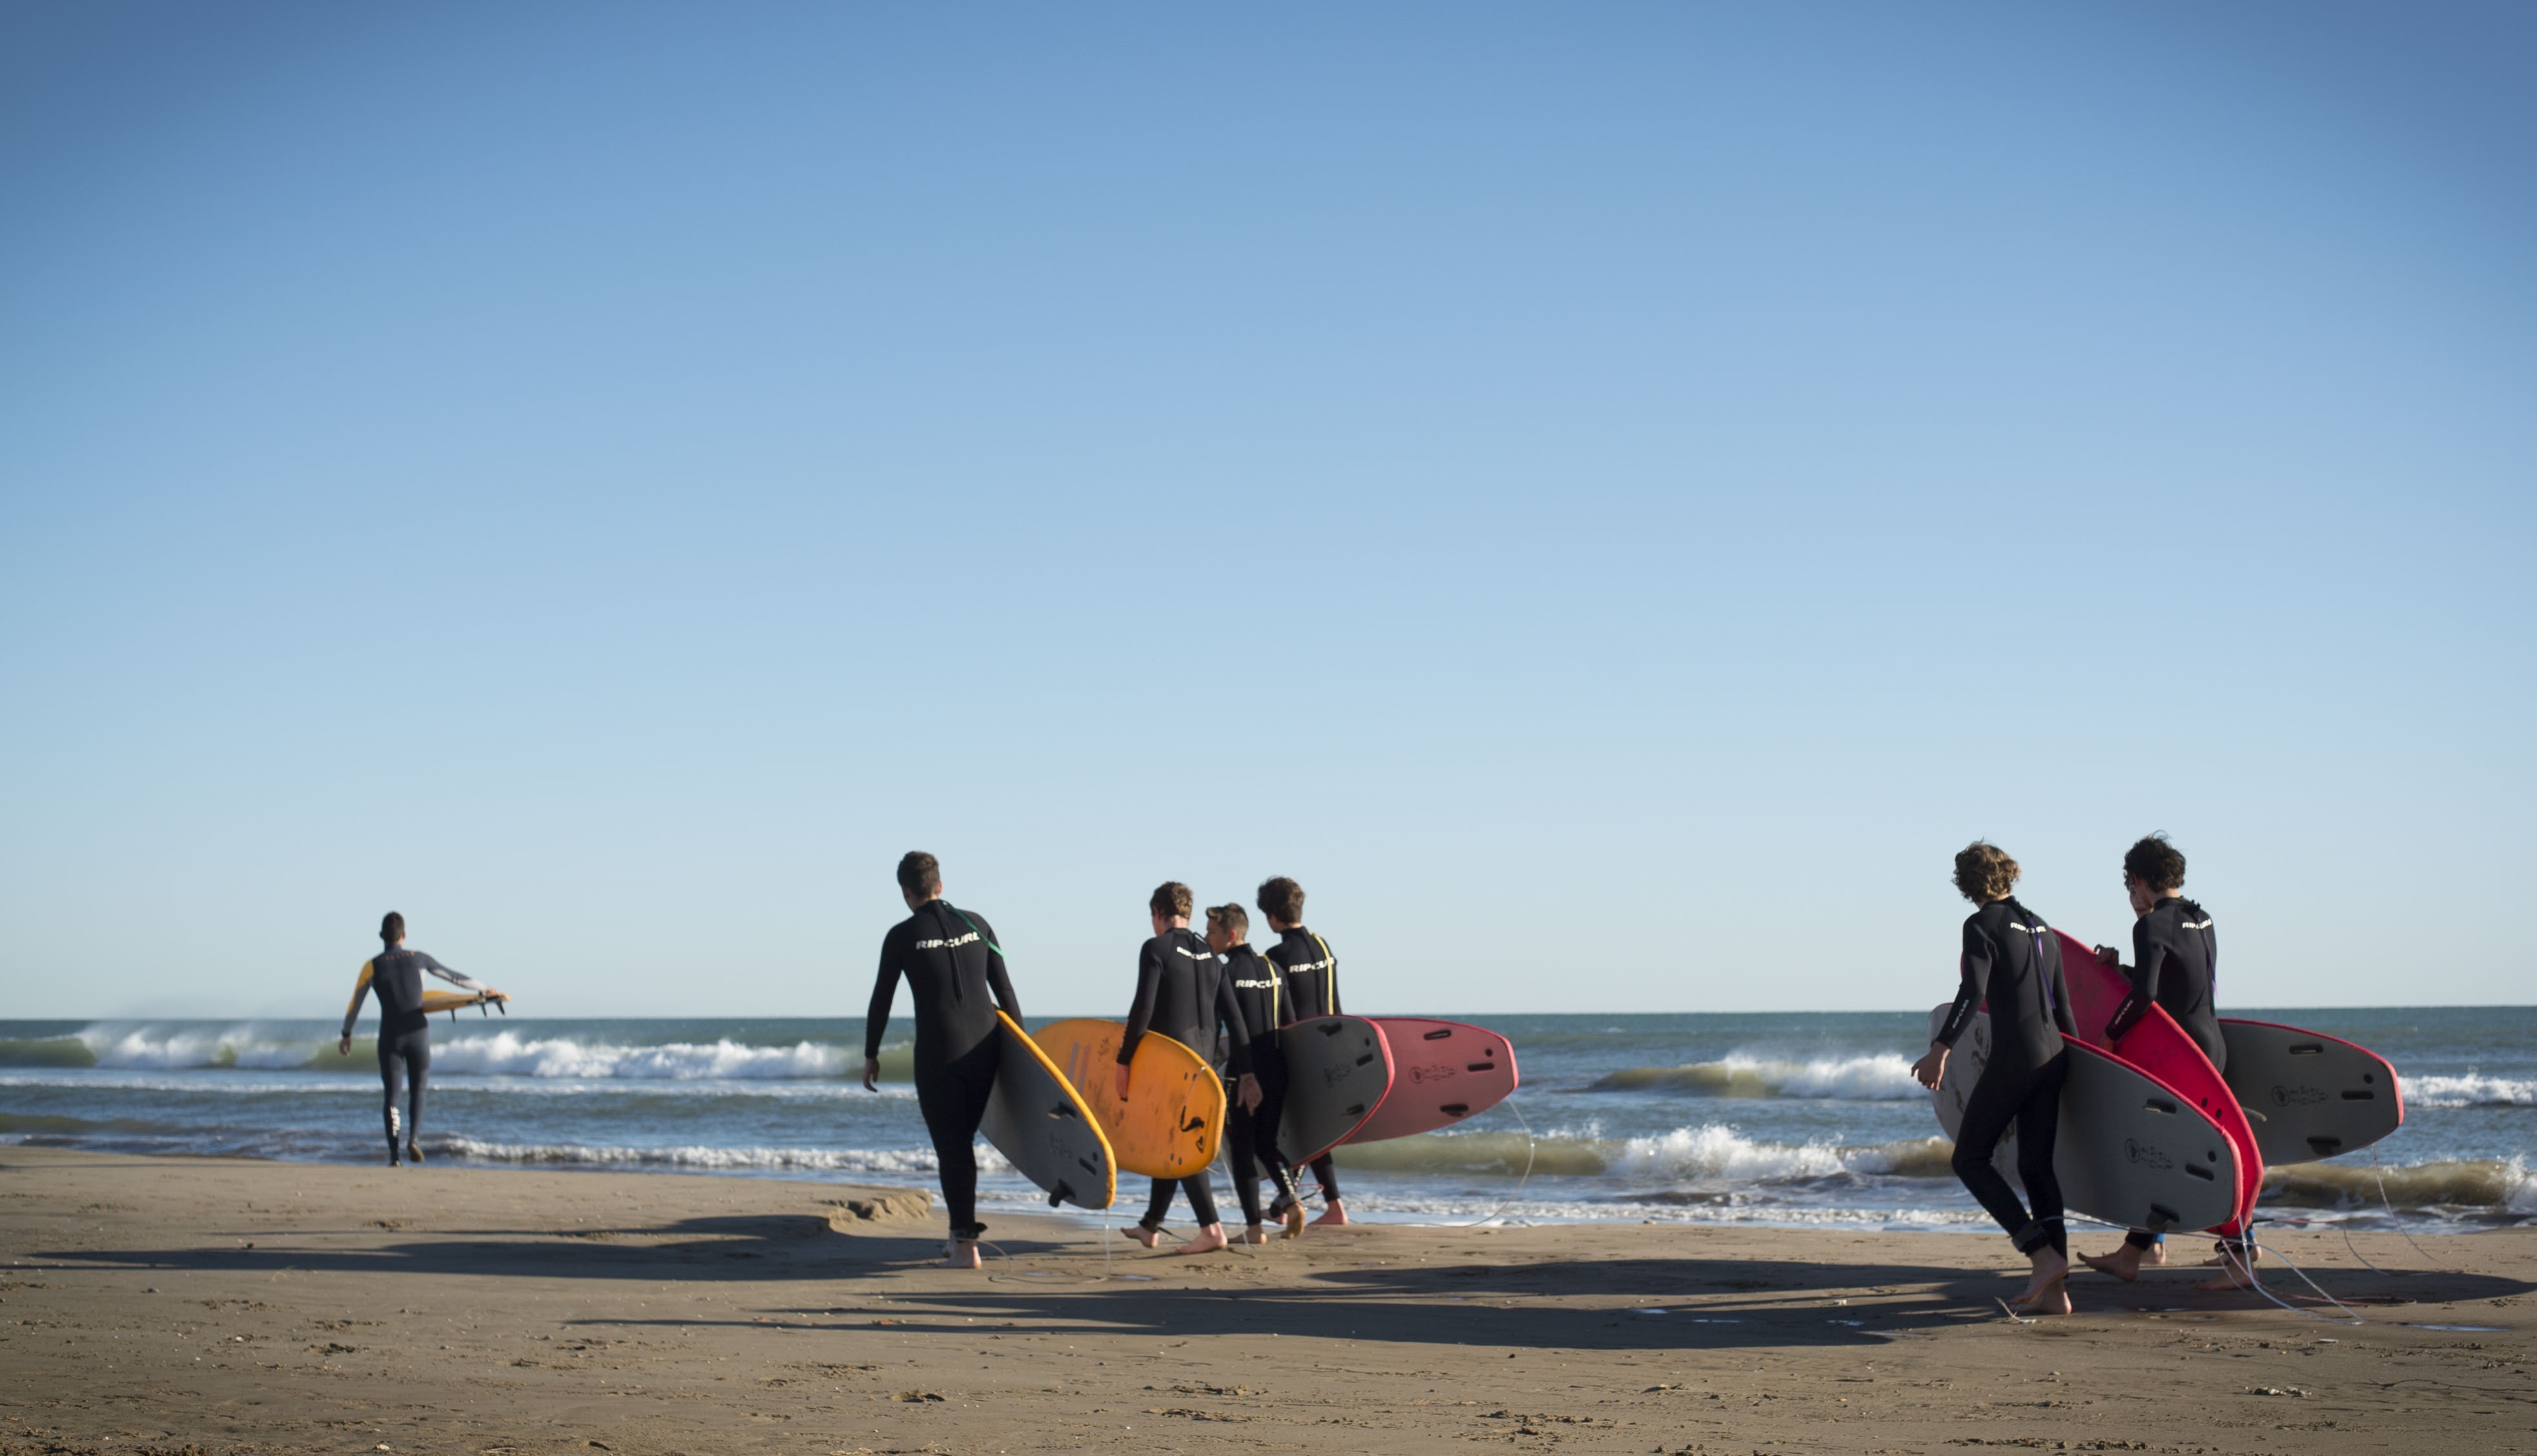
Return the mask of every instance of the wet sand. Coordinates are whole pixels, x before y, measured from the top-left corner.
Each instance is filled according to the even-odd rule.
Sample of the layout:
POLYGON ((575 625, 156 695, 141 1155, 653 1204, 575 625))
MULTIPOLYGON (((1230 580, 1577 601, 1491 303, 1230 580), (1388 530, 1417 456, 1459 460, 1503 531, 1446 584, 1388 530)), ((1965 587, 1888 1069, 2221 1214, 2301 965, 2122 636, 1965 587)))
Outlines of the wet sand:
MULTIPOLYGON (((2199 1295, 2179 1269, 2127 1286, 2082 1273, 2071 1318, 2012 1324, 1991 1301, 2020 1283, 2002 1238, 1619 1225, 1480 1231, 1370 1226, 1188 1260, 1113 1240, 1107 1279, 1099 1234, 1063 1220, 989 1213, 1003 1254, 982 1274, 930 1269, 942 1224, 904 1192, 739 1178, 135 1158, 0 1148, 0 1453, 328 1451, 409 1453, 1016 1452, 1138 1445, 1163 1450, 1760 1452, 1959 1452, 1985 1447, 2185 1452, 2537 1451, 2537 1383, 2529 1379, 2537 1229, 2425 1241, 2467 1274, 2367 1272, 2334 1234, 2285 1233, 2273 1239, 2368 1320, 2356 1329, 2300 1318, 2248 1295, 2199 1295)), ((2361 1253, 2394 1271, 2425 1267, 2399 1238, 2360 1234, 2361 1253)))

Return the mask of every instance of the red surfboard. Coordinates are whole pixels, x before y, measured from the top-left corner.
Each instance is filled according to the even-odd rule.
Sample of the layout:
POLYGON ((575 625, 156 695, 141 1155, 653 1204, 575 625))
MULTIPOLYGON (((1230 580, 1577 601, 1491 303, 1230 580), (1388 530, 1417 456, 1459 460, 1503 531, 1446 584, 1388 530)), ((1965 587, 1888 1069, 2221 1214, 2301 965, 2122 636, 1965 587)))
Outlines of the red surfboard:
POLYGON ((2111 1052, 2147 1073, 2201 1109, 2231 1139, 2240 1184, 2234 1224, 2216 1226, 2213 1232, 2237 1233, 2250 1215, 2261 1184, 2264 1163, 2251 1124, 2235 1094, 2198 1045, 2163 1008, 2155 1005, 2118 1041, 2109 1041, 2105 1031, 2130 989, 2121 970, 2100 962, 2091 947, 2056 929, 2074 1018, 2081 1042, 2111 1052))
POLYGON ((1511 1044, 1493 1032, 1466 1024, 1436 1019, 1387 1016, 1370 1018, 1381 1027, 1394 1061, 1391 1088, 1372 1115, 1344 1139, 1350 1145, 1413 1136, 1451 1125, 1495 1106, 1518 1087, 1519 1074, 1511 1044))

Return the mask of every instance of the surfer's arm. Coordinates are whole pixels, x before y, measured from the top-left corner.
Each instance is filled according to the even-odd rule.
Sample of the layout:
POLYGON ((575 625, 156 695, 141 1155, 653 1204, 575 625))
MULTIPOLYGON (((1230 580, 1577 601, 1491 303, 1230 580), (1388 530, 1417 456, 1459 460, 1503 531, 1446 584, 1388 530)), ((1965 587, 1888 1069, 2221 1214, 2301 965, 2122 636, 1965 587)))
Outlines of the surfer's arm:
POLYGON ((1130 1064, 1137 1046, 1150 1027, 1162 971, 1159 949, 1164 943, 1159 937, 1148 942, 1139 954, 1138 986, 1116 1059, 1123 1068, 1130 1064))
POLYGON ((2153 937, 2148 918, 2135 920, 2133 929, 2135 965, 2126 972, 2131 987, 2105 1031, 2109 1043, 2118 1041, 2136 1026, 2156 1000, 2165 949, 2153 937))
POLYGON ((365 961, 359 969, 355 990, 348 1004, 342 1027, 339 1049, 347 1049, 356 1021, 370 990, 373 974, 373 962, 365 961))
POLYGON ((1231 1068, 1239 1077, 1250 1077, 1254 1070, 1250 1050, 1250 1034, 1232 983, 1232 974, 1229 969, 1218 977, 1216 1009, 1222 1027, 1228 1038, 1228 1057, 1231 1068))
POLYGON ((890 1016, 905 952, 905 942, 911 934, 904 922, 885 935, 875 985, 868 1005, 865 1055, 868 1062, 877 1062, 890 1016))
POLYGON ((416 956, 422 967, 431 975, 470 991, 499 995, 488 986, 465 975, 447 967, 426 954, 416 952, 416 956))
POLYGON ((1931 1040, 1931 1046, 1951 1048, 1961 1038, 1983 1003, 1991 962, 1990 940, 1976 923, 1969 921, 1965 928, 1964 944, 1960 960, 1960 987, 1945 1020, 1931 1040))
POLYGON ((999 1006, 1018 1024, 1022 1019, 1022 1012, 1008 977, 1008 967, 991 925, 981 916, 975 921, 988 951, 988 980, 990 988, 999 1006))

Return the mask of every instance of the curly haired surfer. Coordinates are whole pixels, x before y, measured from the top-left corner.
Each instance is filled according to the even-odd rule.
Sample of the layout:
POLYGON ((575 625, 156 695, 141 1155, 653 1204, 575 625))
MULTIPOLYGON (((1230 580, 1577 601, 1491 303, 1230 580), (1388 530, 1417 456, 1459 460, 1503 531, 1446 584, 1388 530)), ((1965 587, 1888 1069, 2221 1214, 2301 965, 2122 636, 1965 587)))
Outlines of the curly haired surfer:
POLYGON ((2031 1283, 2010 1304, 2020 1312, 2067 1314, 2071 1307, 2065 1287, 2069 1267, 2061 1191, 2052 1168, 2060 1095, 2069 1068, 2062 1034, 2075 1032, 2057 944, 2044 922, 2010 894, 2021 871, 2016 861, 1995 846, 1978 841, 1955 856, 1954 884, 1978 909, 1964 920, 1960 990, 1929 1049, 1911 1071, 1923 1087, 1939 1086, 1949 1052, 1986 1000, 1992 1024, 1992 1051, 1966 1105, 1951 1162, 1955 1172, 2031 1260, 2031 1283), (2033 1210, 2022 1204, 1993 1165, 1996 1146, 2013 1121, 2018 1139, 2018 1171, 2033 1210))
MULTIPOLYGON (((2124 855, 2122 872, 2128 902, 2136 918, 2132 932, 2133 964, 2123 968, 2131 987, 2106 1030, 2109 1041, 2120 1039, 2155 1005, 2165 1008, 2219 1071, 2226 1072, 2227 1046, 2216 1013, 2216 933, 2211 916, 2201 905, 2179 894, 2185 880, 2186 857, 2161 833, 2138 840, 2124 855)), ((2122 1245, 2106 1255, 2081 1255, 2088 1266, 2129 1283, 2136 1278, 2145 1255, 2157 1244, 2158 1235, 2137 1228, 2128 1232, 2122 1245)), ((2216 1291, 2246 1286, 2252 1243, 2238 1234, 2220 1239, 2211 1262, 2225 1272, 2197 1287, 2216 1291)), ((2104 965, 2120 965, 2115 947, 2098 946, 2095 954, 2104 965)))

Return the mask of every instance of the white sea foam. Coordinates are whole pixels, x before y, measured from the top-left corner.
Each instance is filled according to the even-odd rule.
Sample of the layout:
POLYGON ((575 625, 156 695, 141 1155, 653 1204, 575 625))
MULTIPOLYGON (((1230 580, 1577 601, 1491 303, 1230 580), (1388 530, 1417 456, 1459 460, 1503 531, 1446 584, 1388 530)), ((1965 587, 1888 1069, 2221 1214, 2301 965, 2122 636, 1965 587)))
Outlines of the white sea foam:
POLYGON ((1910 1061, 1899 1053, 1877 1053, 1793 1061, 1734 1052, 1719 1060, 1672 1067, 1631 1067, 1604 1075, 1592 1086, 1597 1091, 1673 1091, 1720 1097, 1899 1101, 1927 1096, 1910 1075, 1910 1061))
POLYGON ((582 1042, 569 1038, 534 1039, 503 1031, 490 1036, 464 1036, 433 1047, 434 1070, 550 1078, 687 1080, 836 1078, 845 1074, 845 1048, 804 1041, 789 1046, 759 1046, 719 1040, 710 1044, 678 1043, 633 1046, 582 1042))
POLYGON ((101 1024, 83 1029, 75 1038, 90 1050, 95 1066, 139 1069, 169 1069, 203 1067, 291 1068, 306 1065, 320 1045, 304 1038, 287 1039, 261 1034, 249 1024, 215 1030, 101 1024))
MULTIPOLYGON (((833 1171, 904 1175, 931 1174, 939 1166, 931 1149, 820 1149, 686 1145, 655 1148, 555 1143, 504 1143, 465 1137, 432 1138, 431 1144, 447 1155, 482 1161, 524 1165, 673 1168, 708 1171, 833 1171)), ((1009 1172, 1011 1165, 983 1143, 976 1149, 981 1172, 1009 1172)))
POLYGON ((2494 1077, 2472 1072, 2462 1075, 2439 1075, 2399 1078, 2403 1096, 2408 1104, 2421 1107, 2453 1108, 2488 1106, 2512 1107, 2537 1107, 2537 1079, 2516 1079, 2494 1077))

